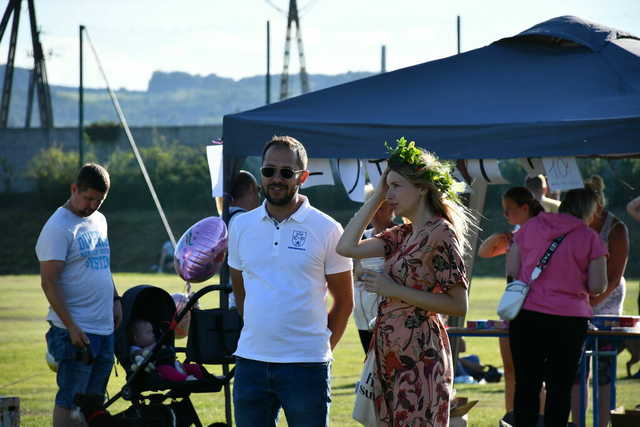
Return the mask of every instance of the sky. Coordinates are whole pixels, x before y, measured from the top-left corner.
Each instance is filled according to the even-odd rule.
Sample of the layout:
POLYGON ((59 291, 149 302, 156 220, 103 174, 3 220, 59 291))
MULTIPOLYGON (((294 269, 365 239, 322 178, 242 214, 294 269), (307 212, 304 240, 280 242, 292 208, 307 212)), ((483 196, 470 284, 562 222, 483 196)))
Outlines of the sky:
MULTIPOLYGON (((235 79, 266 73, 266 21, 271 21, 271 74, 282 72, 288 0, 108 0, 36 0, 36 13, 46 60, 48 79, 51 84, 77 87, 79 79, 79 25, 84 25, 97 51, 110 84, 114 89, 146 90, 153 71, 179 71, 201 75, 214 74, 235 79)), ((409 0, 298 0, 307 71, 314 74, 337 74, 349 71, 379 71, 381 46, 386 45, 388 71, 452 55, 457 51, 456 16, 461 18, 461 49, 466 51, 485 46, 498 39, 514 35, 550 18, 565 15, 573 15, 640 36, 640 0, 451 0, 447 1, 409 0)), ((33 63, 26 5, 23 1, 15 65, 31 68, 33 63)), ((101 87, 105 85, 89 47, 85 46, 85 87, 101 87)), ((6 63, 9 40, 9 26, 0 45, 0 63, 6 63)), ((290 73, 298 72, 299 64, 295 38, 292 42, 290 73)), ((8 0, 0 0, 2 13, 8 0)))

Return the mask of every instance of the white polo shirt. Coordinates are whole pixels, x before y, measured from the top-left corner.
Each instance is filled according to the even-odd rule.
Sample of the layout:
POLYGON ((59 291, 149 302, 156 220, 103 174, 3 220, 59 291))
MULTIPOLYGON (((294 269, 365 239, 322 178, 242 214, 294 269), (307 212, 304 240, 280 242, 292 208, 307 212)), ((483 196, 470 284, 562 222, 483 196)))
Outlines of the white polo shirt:
POLYGON ((352 270, 352 260, 338 255, 335 248, 343 230, 338 222, 310 205, 306 196, 302 205, 289 218, 278 224, 269 216, 264 203, 258 208, 238 216, 233 223, 230 230, 228 265, 242 271, 245 291, 244 312, 244 325, 235 355, 249 359, 267 362, 291 363, 298 362, 326 362, 332 357, 329 341, 331 333, 327 326, 327 286, 325 276, 352 270))

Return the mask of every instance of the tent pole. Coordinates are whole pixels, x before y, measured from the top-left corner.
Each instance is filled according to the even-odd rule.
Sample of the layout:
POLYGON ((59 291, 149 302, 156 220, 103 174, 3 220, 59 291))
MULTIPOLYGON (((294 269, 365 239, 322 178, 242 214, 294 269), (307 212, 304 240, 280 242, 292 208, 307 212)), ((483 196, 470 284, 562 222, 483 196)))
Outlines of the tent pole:
MULTIPOLYGON (((488 184, 484 179, 474 179, 474 180, 471 186, 472 190, 468 208, 479 218, 483 214, 488 184)), ((475 229, 471 231, 469 238, 471 249, 465 256, 465 263, 469 277, 471 277, 472 273, 478 245, 479 229, 475 229)))
MULTIPOLYGON (((244 157, 237 157, 225 156, 223 153, 223 191, 231 189, 231 183, 244 159, 244 157)), ((224 386, 225 404, 225 417, 227 426, 233 426, 231 402, 231 394, 230 383, 226 382, 224 386)), ((219 283, 222 285, 231 285, 229 277, 229 268, 225 258, 225 263, 223 264, 219 274, 219 283)), ((223 208, 222 217, 226 225, 229 219, 229 197, 223 197, 223 208)), ((229 294, 226 292, 220 292, 220 307, 223 309, 229 309, 229 294)), ((223 375, 226 376, 230 373, 229 364, 222 364, 223 375)))
POLYGON ((271 21, 267 20, 266 27, 266 104, 271 104, 271 85, 270 62, 270 22, 271 21))
MULTIPOLYGON (((481 214, 483 213, 488 185, 485 180, 476 178, 471 185, 471 193, 468 204, 468 208, 476 215, 479 220, 481 214)), ((465 253, 464 259, 469 285, 468 293, 470 294, 471 290, 471 279, 473 272, 473 268, 477 250, 480 230, 476 228, 469 231, 469 241, 471 249, 465 253)), ((451 338, 452 355, 454 364, 454 370, 458 359, 459 345, 459 341, 460 337, 451 338)), ((449 318, 448 325, 452 327, 464 327, 465 320, 465 316, 455 316, 449 318)))

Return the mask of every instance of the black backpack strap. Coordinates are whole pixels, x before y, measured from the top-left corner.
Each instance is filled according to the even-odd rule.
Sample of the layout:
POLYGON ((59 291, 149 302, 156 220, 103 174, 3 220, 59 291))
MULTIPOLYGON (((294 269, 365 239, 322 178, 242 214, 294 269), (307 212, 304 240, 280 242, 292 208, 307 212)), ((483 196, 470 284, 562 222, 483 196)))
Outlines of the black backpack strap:
POLYGON ((231 218, 235 215, 239 213, 243 213, 247 211, 243 209, 238 209, 229 214, 228 221, 227 219, 227 224, 230 223, 231 218))

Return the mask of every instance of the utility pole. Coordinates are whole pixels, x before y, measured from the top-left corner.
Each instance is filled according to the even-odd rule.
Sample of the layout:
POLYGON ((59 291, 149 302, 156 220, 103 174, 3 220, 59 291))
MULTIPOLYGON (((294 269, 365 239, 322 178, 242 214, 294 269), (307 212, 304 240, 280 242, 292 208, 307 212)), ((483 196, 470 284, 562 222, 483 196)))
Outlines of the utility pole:
POLYGON ((460 36, 461 30, 461 20, 460 15, 457 15, 457 53, 460 54, 461 52, 461 34, 460 36))
POLYGON ((381 73, 385 73, 386 71, 386 45, 382 45, 381 48, 381 73))
POLYGON ((266 32, 266 68, 267 66, 266 73, 266 104, 271 104, 271 86, 270 63, 270 21, 267 21, 266 32))
POLYGON ((78 122, 78 142, 79 164, 80 168, 84 163, 83 145, 84 135, 84 109, 83 96, 84 92, 83 87, 83 34, 85 27, 81 24, 79 27, 79 89, 78 97, 79 101, 78 108, 79 113, 78 122))
POLYGON ((293 23, 295 23, 300 67, 300 76, 302 93, 306 93, 310 91, 308 76, 306 69, 303 45, 298 10, 296 0, 290 0, 288 13, 285 46, 283 71, 281 78, 281 83, 280 100, 285 100, 288 96, 289 65, 291 36, 291 28, 293 23))

